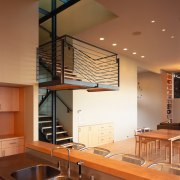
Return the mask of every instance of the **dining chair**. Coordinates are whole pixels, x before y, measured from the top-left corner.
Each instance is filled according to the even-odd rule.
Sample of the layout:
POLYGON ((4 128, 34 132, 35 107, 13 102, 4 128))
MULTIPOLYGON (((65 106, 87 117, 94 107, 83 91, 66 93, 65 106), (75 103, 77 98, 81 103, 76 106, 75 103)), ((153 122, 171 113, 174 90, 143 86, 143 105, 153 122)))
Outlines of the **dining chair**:
MULTIPOLYGON (((142 141, 141 142, 144 147, 145 153, 146 153, 146 157, 148 157, 148 149, 152 150, 151 149, 151 146, 152 142, 155 142, 156 145, 156 141, 152 139, 146 138, 142 138, 142 141), (149 149, 148 147, 149 145, 149 149)), ((144 132, 144 130, 142 129, 136 129, 138 130, 134 130, 135 140, 135 156, 137 153, 137 148, 140 142, 138 135, 139 134, 144 132)))
MULTIPOLYGON (((156 140, 150 139, 151 141, 155 143, 155 153, 156 151, 156 145, 158 142, 158 147, 160 150, 160 140, 156 140)), ((148 127, 144 127, 143 130, 143 132, 148 132, 152 131, 152 129, 148 127)))
POLYGON ((121 154, 114 154, 108 157, 109 158, 121 161, 129 162, 130 163, 141 166, 145 164, 145 160, 141 157, 135 156, 136 155, 127 154, 123 154, 119 153, 121 154))
POLYGON ((160 162, 159 163, 155 163, 151 164, 146 168, 150 168, 153 169, 163 172, 167 172, 172 174, 179 175, 180 177, 180 165, 175 164, 171 164, 160 162))
MULTIPOLYGON (((177 149, 179 158, 179 163, 180 161, 180 141, 174 141, 172 142, 173 150, 173 156, 175 153, 176 148, 177 149)), ((165 159, 167 159, 167 148, 169 151, 169 145, 168 143, 165 147, 165 159)))

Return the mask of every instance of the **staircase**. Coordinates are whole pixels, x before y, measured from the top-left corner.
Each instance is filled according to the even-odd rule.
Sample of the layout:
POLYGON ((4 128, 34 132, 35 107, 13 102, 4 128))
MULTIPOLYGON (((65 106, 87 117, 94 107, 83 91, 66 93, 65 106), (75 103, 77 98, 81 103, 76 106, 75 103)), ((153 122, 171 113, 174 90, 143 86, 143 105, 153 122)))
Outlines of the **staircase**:
MULTIPOLYGON (((52 118, 49 116, 43 115, 39 115, 39 140, 51 143, 52 141, 52 118)), ((60 125, 57 121, 56 128, 56 144, 63 144, 67 143, 72 142, 73 137, 69 136, 67 131, 65 130, 64 129, 62 125, 60 125)))
MULTIPOLYGON (((37 77, 39 83, 39 87, 48 91, 45 94, 41 96, 42 98, 39 102, 39 107, 46 101, 47 97, 52 94, 52 101, 57 98, 56 93, 49 93, 53 91, 64 90, 87 89, 88 92, 105 91, 115 91, 119 89, 119 59, 117 58, 117 54, 103 49, 77 39, 67 35, 61 37, 56 39, 55 42, 51 41, 42 45, 38 48, 37 77)), ((46 141, 52 143, 52 137, 54 143, 54 134, 52 135, 52 125, 57 117, 54 117, 56 113, 52 113, 57 110, 54 104, 50 112, 44 111, 47 114, 53 114, 53 118, 46 116, 39 116, 39 140, 46 141)), ((62 144, 72 142, 72 137, 69 136, 67 131, 63 127, 61 124, 57 123, 56 126, 56 144, 62 144)), ((73 111, 61 101, 67 108, 67 112, 73 111)))

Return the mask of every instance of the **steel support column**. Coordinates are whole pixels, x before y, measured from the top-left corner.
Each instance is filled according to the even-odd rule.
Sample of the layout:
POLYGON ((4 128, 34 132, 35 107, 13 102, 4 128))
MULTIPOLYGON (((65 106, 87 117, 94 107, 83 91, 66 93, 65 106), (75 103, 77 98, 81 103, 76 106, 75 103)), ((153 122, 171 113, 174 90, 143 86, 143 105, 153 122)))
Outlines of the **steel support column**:
MULTIPOLYGON (((56 15, 55 13, 52 17, 52 81, 56 76, 56 38, 57 32, 56 28, 57 30, 56 23, 56 15)), ((52 143, 55 144, 56 144, 56 91, 52 91, 52 143)), ((52 11, 55 11, 56 9, 56 0, 52 0, 52 11)))

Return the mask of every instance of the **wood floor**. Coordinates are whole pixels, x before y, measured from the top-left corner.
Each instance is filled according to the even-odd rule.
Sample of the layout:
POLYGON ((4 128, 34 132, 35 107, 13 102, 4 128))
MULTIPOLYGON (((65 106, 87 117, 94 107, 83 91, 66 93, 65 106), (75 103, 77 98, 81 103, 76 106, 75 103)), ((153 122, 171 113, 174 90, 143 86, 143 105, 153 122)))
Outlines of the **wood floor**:
MULTIPOLYGON (((129 139, 113 143, 104 145, 100 147, 102 147, 105 148, 111 151, 111 154, 122 153, 128 154, 132 154, 135 155, 135 138, 129 138, 129 139)), ((159 149, 155 152, 155 145, 152 145, 152 151, 149 151, 148 156, 147 158, 146 155, 145 151, 144 150, 141 156, 142 157, 146 160, 146 162, 144 166, 148 166, 148 165, 153 163, 156 162, 167 162, 168 164, 168 152, 167 155, 167 159, 165 159, 165 146, 168 143, 161 141, 161 148, 159 149)), ((173 160, 173 164, 178 164, 180 165, 179 161, 179 157, 178 150, 175 150, 174 153, 173 160)), ((138 148, 137 151, 138 153, 138 148)))

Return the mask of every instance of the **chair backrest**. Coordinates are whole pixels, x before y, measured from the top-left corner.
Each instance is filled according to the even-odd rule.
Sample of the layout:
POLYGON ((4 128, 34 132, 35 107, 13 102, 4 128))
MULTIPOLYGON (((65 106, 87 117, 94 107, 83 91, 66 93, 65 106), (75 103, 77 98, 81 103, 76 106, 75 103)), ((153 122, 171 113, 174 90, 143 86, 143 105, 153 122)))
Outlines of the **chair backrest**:
POLYGON ((172 174, 179 175, 180 177, 180 165, 173 164, 163 163, 154 163, 150 165, 149 164, 148 168, 152 168, 163 172, 167 172, 172 174))
POLYGON ((150 132, 151 130, 152 129, 148 127, 144 127, 146 128, 143 128, 143 132, 150 132))
POLYGON ((81 143, 73 143, 72 146, 73 149, 80 150, 83 148, 85 148, 85 145, 81 143))
POLYGON ((145 164, 145 160, 142 158, 134 155, 128 154, 115 154, 111 156, 108 158, 112 158, 113 159, 127 162, 141 166, 145 164))
POLYGON ((109 150, 104 148, 94 147, 94 152, 92 153, 97 154, 102 156, 106 156, 111 152, 109 150))
POLYGON ((137 129, 133 131, 135 132, 134 133, 136 142, 140 141, 139 140, 139 137, 137 135, 141 133, 142 133, 142 129, 137 129))

